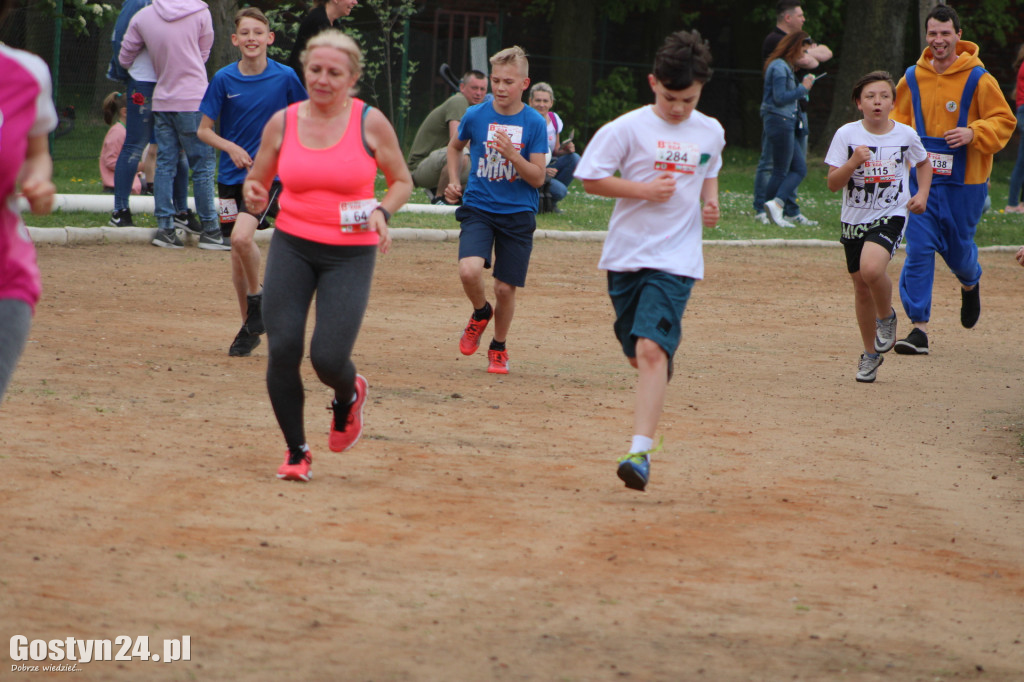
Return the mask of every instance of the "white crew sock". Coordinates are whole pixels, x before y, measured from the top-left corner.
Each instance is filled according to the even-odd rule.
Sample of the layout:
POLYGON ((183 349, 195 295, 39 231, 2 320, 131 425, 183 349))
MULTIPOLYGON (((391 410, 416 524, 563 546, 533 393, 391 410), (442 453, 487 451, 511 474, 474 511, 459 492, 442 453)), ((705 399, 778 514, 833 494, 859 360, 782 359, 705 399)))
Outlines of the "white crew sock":
POLYGON ((632 441, 630 452, 630 454, 637 453, 650 452, 653 448, 653 439, 642 435, 634 435, 632 441))

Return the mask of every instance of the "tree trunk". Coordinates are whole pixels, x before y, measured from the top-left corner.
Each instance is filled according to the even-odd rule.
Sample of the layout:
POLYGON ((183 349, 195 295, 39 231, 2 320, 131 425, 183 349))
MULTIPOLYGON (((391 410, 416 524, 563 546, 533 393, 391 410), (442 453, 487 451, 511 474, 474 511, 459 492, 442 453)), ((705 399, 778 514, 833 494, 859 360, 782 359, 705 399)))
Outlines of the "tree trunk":
POLYGON ((120 84, 105 77, 107 72, 112 54, 112 48, 111 41, 115 22, 111 21, 106 24, 92 30, 98 34, 96 45, 96 61, 93 82, 93 92, 91 112, 100 112, 102 108, 102 103, 108 93, 124 87, 120 84))
POLYGON ((215 37, 213 47, 207 63, 207 71, 209 79, 221 68, 239 59, 238 50, 231 43, 231 36, 234 32, 234 17, 239 7, 237 0, 208 0, 208 4, 212 17, 215 37))
POLYGON ((939 4, 945 4, 944 0, 918 0, 918 10, 919 20, 918 24, 919 34, 919 47, 922 53, 926 46, 926 42, 925 19, 930 12, 939 4))
POLYGON ((554 59, 552 66, 553 85, 557 87, 572 87, 574 110, 578 114, 585 111, 586 104, 591 95, 592 65, 597 9, 594 0, 560 0, 556 3, 553 15, 552 35, 553 39, 552 52, 554 59))
MULTIPOLYGON (((851 91, 856 80, 869 72, 881 69, 888 71, 897 83, 907 65, 903 63, 905 27, 911 0, 863 0, 859 2, 846 4, 845 27, 840 51, 837 57, 839 68, 836 79, 831 110, 826 129, 832 132, 846 123, 862 118, 851 98, 851 91)), ((825 153, 831 141, 831 135, 821 135, 815 145, 815 152, 825 153)))

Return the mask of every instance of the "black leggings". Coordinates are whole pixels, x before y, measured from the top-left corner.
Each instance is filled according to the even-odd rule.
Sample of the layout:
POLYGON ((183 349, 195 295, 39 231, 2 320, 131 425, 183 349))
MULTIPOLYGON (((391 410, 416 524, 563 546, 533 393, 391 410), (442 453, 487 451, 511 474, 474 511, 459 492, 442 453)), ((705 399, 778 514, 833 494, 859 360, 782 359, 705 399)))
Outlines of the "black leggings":
POLYGON ((262 307, 267 334, 269 353, 266 380, 271 403, 288 448, 296 448, 306 443, 303 414, 304 392, 300 371, 304 348, 305 329, 310 305, 315 291, 316 295, 315 323, 310 348, 311 363, 320 380, 334 390, 339 402, 348 402, 354 394, 356 370, 351 355, 368 303, 377 250, 374 246, 334 246, 309 241, 276 230, 273 236, 267 259, 262 307))
POLYGON ((29 335, 32 318, 32 310, 28 303, 19 299, 0 299, 0 362, 0 401, 2 401, 4 394, 29 335))

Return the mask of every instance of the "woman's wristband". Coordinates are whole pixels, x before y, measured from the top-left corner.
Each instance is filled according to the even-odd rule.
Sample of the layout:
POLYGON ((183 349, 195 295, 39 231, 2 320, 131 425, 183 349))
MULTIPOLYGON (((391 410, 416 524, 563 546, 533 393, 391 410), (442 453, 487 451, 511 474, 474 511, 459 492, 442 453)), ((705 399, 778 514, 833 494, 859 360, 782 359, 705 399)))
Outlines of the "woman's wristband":
POLYGON ((378 205, 373 211, 379 211, 383 214, 386 224, 389 224, 392 214, 388 211, 381 205, 378 205))

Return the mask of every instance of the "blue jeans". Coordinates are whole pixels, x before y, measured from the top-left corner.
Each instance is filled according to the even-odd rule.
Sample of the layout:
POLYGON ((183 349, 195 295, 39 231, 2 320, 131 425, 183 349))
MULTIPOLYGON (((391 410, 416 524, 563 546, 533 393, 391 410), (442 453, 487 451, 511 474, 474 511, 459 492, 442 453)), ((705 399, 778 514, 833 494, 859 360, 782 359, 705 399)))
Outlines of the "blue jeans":
POLYGON ((1024 106, 1020 106, 1016 112, 1018 127, 1021 132, 1019 149, 1015 165, 1013 169, 1009 183, 1009 189, 1008 206, 1018 206, 1020 198, 1021 190, 1024 185, 1024 106))
POLYGON ((766 200, 766 194, 768 182, 772 171, 771 156, 771 152, 766 131, 763 126, 761 140, 761 153, 755 175, 754 190, 753 207, 755 214, 764 213, 765 211, 764 204, 766 200))
POLYGON ((547 167, 554 168, 558 171, 555 176, 549 180, 549 190, 555 203, 564 199, 567 194, 568 186, 574 180, 574 172, 580 161, 580 156, 575 153, 570 153, 558 157, 554 157, 547 167))
MULTIPOLYGON (((128 209, 130 195, 135 175, 147 144, 154 141, 154 120, 152 108, 152 97, 155 83, 130 80, 125 93, 127 114, 125 123, 126 137, 115 167, 114 211, 128 209), (143 100, 143 104, 136 104, 132 101, 137 92, 143 100)), ((173 185, 173 203, 177 213, 187 209, 188 187, 188 161, 181 155, 178 163, 173 185)), ((155 178, 147 178, 147 182, 155 182, 155 178)))
MULTIPOLYGON (((768 135, 763 128, 761 140, 762 145, 761 154, 755 176, 753 206, 755 214, 764 213, 768 182, 772 172, 772 158, 768 135)), ((796 202, 796 193, 795 195, 782 197, 784 202, 784 216, 789 217, 794 217, 800 214, 800 209, 796 202)), ((806 114, 802 112, 804 118, 805 134, 798 137, 806 160, 808 134, 806 132, 806 114)))
POLYGON ((220 236, 220 231, 214 197, 214 157, 213 148, 198 139, 197 132, 202 113, 197 112, 155 112, 155 125, 156 141, 158 146, 156 176, 154 185, 155 211, 159 230, 168 232, 173 229, 174 203, 172 197, 172 186, 178 161, 183 151, 192 172, 193 189, 197 211, 204 233, 220 236))
MULTIPOLYGON (((806 162, 801 142, 798 138, 794 122, 790 119, 775 114, 767 113, 764 117, 764 130, 768 143, 772 171, 765 192, 766 199, 781 198, 788 203, 796 194, 796 190, 806 175, 806 162)), ((798 209, 791 214, 796 216, 798 209)))

